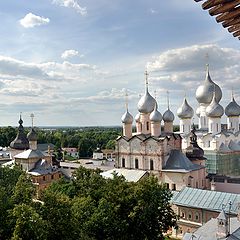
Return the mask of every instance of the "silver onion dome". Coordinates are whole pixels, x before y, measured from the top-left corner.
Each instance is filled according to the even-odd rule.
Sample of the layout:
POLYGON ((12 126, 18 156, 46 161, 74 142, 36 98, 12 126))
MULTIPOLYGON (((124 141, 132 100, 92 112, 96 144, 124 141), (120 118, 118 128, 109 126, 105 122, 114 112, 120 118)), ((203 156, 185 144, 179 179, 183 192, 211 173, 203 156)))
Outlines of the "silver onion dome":
POLYGON ((30 132, 27 134, 27 137, 28 141, 37 141, 37 134, 35 130, 33 129, 35 128, 31 128, 30 132))
POLYGON ((138 122, 140 122, 140 113, 137 113, 135 117, 135 121, 138 122))
POLYGON ((145 94, 141 97, 138 103, 138 111, 141 113, 151 113, 154 109, 154 108, 156 101, 149 93, 148 90, 148 88, 146 88, 145 94))
POLYGON ((183 102, 181 106, 178 108, 177 113, 178 117, 181 119, 192 118, 194 114, 193 108, 189 105, 186 99, 186 97, 185 97, 183 102))
POLYGON ((158 111, 157 107, 157 103, 155 103, 155 105, 154 109, 150 115, 150 121, 153 122, 161 122, 162 118, 162 114, 158 111))
POLYGON ((199 119, 200 117, 200 108, 199 106, 196 110, 196 114, 199 119))
POLYGON ((123 114, 123 115, 121 119, 122 121, 122 123, 128 124, 132 124, 133 120, 133 118, 131 114, 130 114, 128 110, 123 114))
POLYGON ((218 102, 221 100, 222 96, 222 92, 219 86, 212 81, 209 72, 209 68, 207 64, 207 68, 206 77, 204 83, 197 88, 196 93, 196 98, 199 103, 209 104, 211 101, 213 97, 213 93, 215 90, 216 96, 216 101, 218 102))
POLYGON ((168 107, 167 111, 163 114, 163 121, 166 122, 173 122, 175 117, 174 116, 174 115, 168 107))
POLYGON ((232 101, 226 106, 225 111, 226 116, 230 117, 233 116, 240 116, 240 107, 236 102, 234 98, 235 97, 232 97, 232 101))
POLYGON ((210 104, 206 109, 206 113, 208 117, 217 118, 217 117, 221 117, 224 113, 224 109, 217 101, 215 96, 215 92, 213 95, 213 98, 210 104))

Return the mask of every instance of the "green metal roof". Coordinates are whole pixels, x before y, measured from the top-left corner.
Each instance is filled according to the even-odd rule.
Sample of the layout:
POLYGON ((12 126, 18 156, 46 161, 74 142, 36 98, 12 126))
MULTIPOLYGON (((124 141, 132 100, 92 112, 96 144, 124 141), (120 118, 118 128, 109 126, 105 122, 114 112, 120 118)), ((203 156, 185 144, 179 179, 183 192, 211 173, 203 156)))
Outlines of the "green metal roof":
POLYGON ((240 202, 240 194, 229 193, 198 189, 194 188, 184 187, 178 194, 174 194, 172 201, 173 204, 183 206, 195 208, 199 208, 213 211, 222 212, 220 211, 224 208, 227 213, 229 210, 229 202, 231 202, 232 203, 230 212, 236 214, 237 214, 238 210, 237 209, 240 202))

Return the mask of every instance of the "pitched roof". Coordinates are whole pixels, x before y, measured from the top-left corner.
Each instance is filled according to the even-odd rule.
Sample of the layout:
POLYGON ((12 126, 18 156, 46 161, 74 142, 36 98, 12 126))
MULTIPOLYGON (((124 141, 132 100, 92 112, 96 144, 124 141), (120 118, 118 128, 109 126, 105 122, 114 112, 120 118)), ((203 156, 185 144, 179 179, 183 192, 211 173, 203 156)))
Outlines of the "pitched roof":
POLYGON ((39 150, 35 150, 29 149, 27 150, 22 152, 14 156, 14 158, 24 159, 37 158, 43 158, 49 155, 39 150))
POLYGON ((163 171, 173 171, 184 172, 188 172, 204 168, 204 166, 201 166, 197 164, 192 163, 181 151, 176 149, 172 149, 164 167, 163 166, 163 171))
POLYGON ((234 214, 237 214, 238 210, 238 204, 240 201, 240 194, 229 193, 223 192, 214 191, 198 189, 194 188, 185 187, 177 194, 173 196, 172 200, 173 204, 183 206, 204 209, 212 211, 220 212, 222 211, 222 207, 225 206, 225 211, 228 212, 229 210, 229 202, 231 201, 232 205, 231 206, 230 212, 234 214))
POLYGON ((119 169, 115 168, 108 171, 100 173, 104 178, 111 178, 112 180, 114 172, 115 173, 119 176, 123 175, 122 176, 129 182, 136 182, 140 180, 143 176, 147 174, 147 171, 140 170, 126 169, 119 169))

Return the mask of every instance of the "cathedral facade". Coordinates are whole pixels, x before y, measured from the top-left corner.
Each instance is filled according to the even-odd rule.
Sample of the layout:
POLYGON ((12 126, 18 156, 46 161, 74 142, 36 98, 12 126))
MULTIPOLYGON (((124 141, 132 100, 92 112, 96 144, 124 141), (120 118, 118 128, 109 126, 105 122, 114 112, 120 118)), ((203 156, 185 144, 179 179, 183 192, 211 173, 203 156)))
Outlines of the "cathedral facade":
MULTIPOLYGON (((135 118, 136 126, 136 132, 132 132, 133 118, 126 105, 126 111, 122 117, 123 129, 123 134, 117 139, 116 150, 116 167, 121 168, 146 170, 158 177, 159 181, 166 183, 171 190, 179 190, 185 186, 189 186, 202 188, 206 188, 206 173, 203 159, 199 156, 201 164, 195 163, 188 158, 182 152, 182 136, 173 132, 173 127, 174 115, 170 109, 169 102, 167 109, 163 115, 158 111, 158 105, 156 100, 151 95, 148 90, 147 72, 146 75, 146 81, 145 92, 138 103, 138 113, 135 118), (163 120, 163 126, 160 124, 163 120)), ((196 155, 195 161, 198 157, 196 155)))

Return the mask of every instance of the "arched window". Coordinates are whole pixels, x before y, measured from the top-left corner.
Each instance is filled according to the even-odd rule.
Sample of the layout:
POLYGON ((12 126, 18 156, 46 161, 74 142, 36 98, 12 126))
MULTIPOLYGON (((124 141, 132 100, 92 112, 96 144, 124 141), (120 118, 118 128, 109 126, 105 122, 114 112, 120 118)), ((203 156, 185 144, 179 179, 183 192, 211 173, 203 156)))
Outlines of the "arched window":
POLYGON ((150 159, 150 170, 154 170, 154 163, 152 159, 150 159))
POLYGON ((147 132, 149 129, 149 122, 147 122, 146 124, 147 128, 147 132))
POLYGON ((138 159, 136 157, 135 162, 135 168, 138 169, 139 167, 138 159))
POLYGON ((122 166, 124 169, 125 165, 125 158, 122 158, 122 166))

